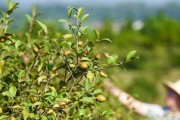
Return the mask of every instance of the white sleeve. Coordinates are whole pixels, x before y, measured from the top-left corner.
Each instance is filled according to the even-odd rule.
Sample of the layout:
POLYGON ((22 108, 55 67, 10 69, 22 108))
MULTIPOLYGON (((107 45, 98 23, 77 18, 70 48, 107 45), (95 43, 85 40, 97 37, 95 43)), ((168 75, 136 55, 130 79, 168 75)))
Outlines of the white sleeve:
POLYGON ((143 109, 144 111, 145 116, 152 117, 152 116, 161 117, 165 115, 165 111, 163 110, 162 106, 154 104, 151 104, 143 103, 142 107, 142 111, 143 109))

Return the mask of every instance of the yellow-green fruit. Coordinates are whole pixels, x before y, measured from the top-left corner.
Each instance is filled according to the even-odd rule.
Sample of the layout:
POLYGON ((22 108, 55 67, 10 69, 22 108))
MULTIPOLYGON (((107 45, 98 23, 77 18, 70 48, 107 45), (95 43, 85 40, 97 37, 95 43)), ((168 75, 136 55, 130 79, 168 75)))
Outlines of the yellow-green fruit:
POLYGON ((99 74, 101 77, 106 78, 107 78, 107 74, 103 73, 105 72, 100 71, 99 74))
POLYGON ((68 103, 62 101, 58 103, 60 108, 65 108, 65 107, 67 104, 68 103))
POLYGON ((11 120, 16 120, 16 118, 12 116, 10 119, 11 120))
POLYGON ((4 42, 5 40, 6 39, 2 38, 1 37, 0 42, 4 42))
POLYGON ((3 112, 2 108, 0 106, 0 114, 4 113, 3 112))
POLYGON ((81 69, 87 69, 88 68, 88 64, 85 62, 81 62, 79 66, 81 69))
POLYGON ((72 52, 70 50, 66 50, 65 52, 64 50, 64 55, 66 56, 70 54, 72 52))
POLYGON ((40 114, 44 113, 44 109, 39 109, 39 113, 42 113, 40 114))
POLYGON ((34 103, 38 101, 38 98, 34 97, 31 97, 31 102, 34 103))
POLYGON ((102 57, 98 54, 96 54, 95 57, 96 60, 98 60, 102 57))
POLYGON ((109 58, 109 54, 108 53, 104 53, 104 56, 107 58, 109 58))
POLYGON ((72 34, 65 34, 63 37, 64 40, 72 38, 74 35, 72 34))
POLYGON ((38 53, 39 51, 40 50, 36 47, 33 48, 34 53, 38 53))
POLYGON ((23 56, 21 57, 25 56, 25 52, 23 51, 21 51, 20 54, 20 56, 23 56))
POLYGON ((78 46, 83 46, 83 42, 81 41, 79 41, 78 44, 78 46))
POLYGON ((54 113, 55 112, 51 109, 50 108, 47 112, 48 115, 49 113, 49 115, 54 113))
POLYGON ((99 95, 96 97, 97 101, 102 102, 106 101, 106 99, 103 95, 99 95))
POLYGON ((12 36, 10 35, 6 37, 10 38, 8 39, 12 39, 12 36))

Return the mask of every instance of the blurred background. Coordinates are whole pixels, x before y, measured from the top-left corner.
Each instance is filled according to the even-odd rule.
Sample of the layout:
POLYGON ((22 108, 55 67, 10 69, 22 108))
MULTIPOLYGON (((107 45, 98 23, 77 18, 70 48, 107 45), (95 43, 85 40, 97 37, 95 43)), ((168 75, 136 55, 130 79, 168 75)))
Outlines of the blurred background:
MULTIPOLYGON (((104 44, 104 48, 110 53, 118 53, 121 60, 131 50, 137 50, 140 57, 141 58, 126 65, 126 70, 119 68, 107 71, 109 77, 117 87, 118 87, 129 93, 136 98, 142 101, 150 103, 156 103, 164 106, 165 90, 161 84, 165 80, 175 81, 180 78, 180 4, 180 0, 85 0, 28 0, 13 0, 20 3, 19 7, 12 16, 16 21, 11 27, 11 31, 19 33, 28 26, 25 14, 30 14, 34 4, 38 5, 38 11, 42 14, 39 19, 48 24, 48 26, 52 31, 55 30, 63 31, 64 29, 62 25, 56 21, 60 19, 67 18, 67 6, 71 5, 77 7, 85 7, 85 12, 90 14, 89 18, 86 23, 87 25, 91 26, 91 29, 98 29, 101 33, 102 38, 106 37, 111 39, 114 43, 110 44, 104 44)), ((116 117, 123 120, 137 120, 145 119, 129 111, 120 104, 113 104, 118 103, 117 99, 107 93, 105 93, 109 102, 101 104, 104 109, 111 109, 116 112, 116 117)), ((5 10, 6 8, 6 0, 0 0, 0 9, 5 10)), ((93 39, 93 34, 90 30, 87 38, 93 39)), ((97 51, 101 49, 97 49, 97 51)))

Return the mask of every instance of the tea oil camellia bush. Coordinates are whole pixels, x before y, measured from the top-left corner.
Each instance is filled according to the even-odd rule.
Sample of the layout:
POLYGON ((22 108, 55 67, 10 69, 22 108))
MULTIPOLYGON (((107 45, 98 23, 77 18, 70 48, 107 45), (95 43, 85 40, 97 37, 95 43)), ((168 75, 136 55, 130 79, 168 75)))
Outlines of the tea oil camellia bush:
POLYGON ((99 111, 99 117, 111 115, 112 112, 105 111, 98 107, 98 105, 106 101, 106 97, 103 94, 102 90, 98 87, 102 82, 102 80, 108 77, 105 72, 106 69, 118 66, 123 67, 124 63, 131 61, 133 58, 137 58, 136 51, 132 51, 127 54, 126 58, 120 61, 117 55, 110 55, 104 51, 97 53, 93 50, 95 46, 104 42, 112 42, 108 38, 101 39, 100 34, 97 30, 93 30, 97 38, 93 41, 83 38, 89 26, 83 26, 83 22, 88 18, 89 14, 83 14, 84 8, 79 8, 77 9, 71 6, 68 7, 68 19, 60 19, 59 22, 66 24, 69 28, 66 33, 52 32, 47 28, 45 24, 37 20, 38 15, 36 6, 32 9, 32 15, 26 15, 29 25, 29 29, 23 32, 23 36, 19 37, 15 34, 8 32, 8 26, 15 20, 11 20, 10 17, 14 10, 17 8, 18 4, 8 0, 8 8, 6 12, 1 11, 0 26, 0 101, 0 119, 9 120, 53 120, 74 119, 72 120, 86 119, 90 120, 94 118, 94 110, 99 111))

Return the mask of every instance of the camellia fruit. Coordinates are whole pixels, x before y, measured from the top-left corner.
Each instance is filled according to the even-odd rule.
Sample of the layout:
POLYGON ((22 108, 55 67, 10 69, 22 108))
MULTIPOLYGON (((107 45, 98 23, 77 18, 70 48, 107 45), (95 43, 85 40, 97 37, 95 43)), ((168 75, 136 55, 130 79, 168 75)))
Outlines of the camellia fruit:
POLYGON ((102 95, 98 95, 96 98, 97 101, 102 102, 106 101, 106 98, 102 95))
POLYGON ((63 37, 64 40, 72 38, 74 35, 72 34, 65 34, 63 37))
POLYGON ((107 53, 103 53, 106 58, 109 58, 109 54, 107 53))
POLYGON ((62 101, 58 103, 60 108, 65 108, 65 107, 67 103, 62 101))
POLYGON ((34 47, 33 49, 34 53, 38 53, 39 51, 38 47, 34 47))
POLYGON ((101 77, 106 78, 107 78, 107 74, 103 73, 105 72, 100 71, 99 74, 101 77))
POLYGON ((11 120, 16 120, 16 118, 12 116, 10 119, 11 120))
POLYGON ((26 56, 24 56, 23 59, 24 64, 27 65, 29 64, 29 58, 26 56))
POLYGON ((87 69, 88 68, 88 64, 85 62, 81 62, 79 66, 81 69, 87 69))
POLYGON ((64 55, 67 56, 72 52, 70 50, 66 50, 65 52, 64 50, 64 55))
POLYGON ((96 54, 95 57, 96 60, 98 60, 102 57, 98 54, 96 54))
POLYGON ((55 112, 51 109, 50 108, 47 112, 48 115, 49 113, 49 115, 54 113, 55 112))
POLYGON ((31 102, 34 103, 38 101, 38 98, 34 97, 31 97, 31 102))
POLYGON ((0 114, 4 113, 3 112, 2 108, 0 106, 0 114))
POLYGON ((81 46, 79 47, 83 46, 83 42, 81 41, 79 41, 78 44, 78 46, 81 46))

